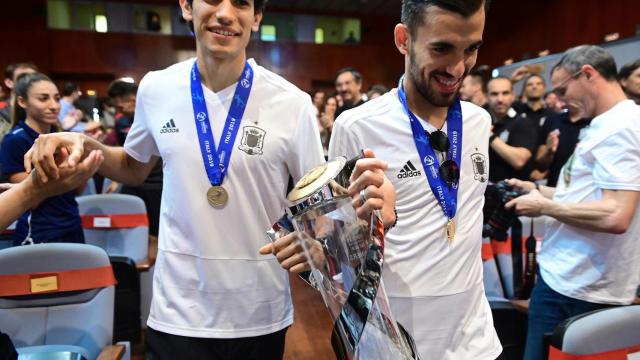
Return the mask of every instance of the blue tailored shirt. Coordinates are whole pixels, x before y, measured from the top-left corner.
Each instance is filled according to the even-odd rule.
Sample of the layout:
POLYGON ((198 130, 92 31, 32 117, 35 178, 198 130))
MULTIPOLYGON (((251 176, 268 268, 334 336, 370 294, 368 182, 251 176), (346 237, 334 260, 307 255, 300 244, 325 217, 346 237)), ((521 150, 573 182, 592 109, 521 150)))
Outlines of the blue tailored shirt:
MULTIPOLYGON (((39 206, 25 213, 19 218, 14 236, 14 245, 21 245, 29 233, 29 226, 31 226, 31 237, 34 243, 65 242, 84 243, 84 239, 78 207, 75 197, 75 190, 67 193, 45 199, 39 206)), ((39 134, 22 121, 4 138, 0 148, 0 164, 3 176, 7 177, 13 174, 24 172, 23 157, 32 146, 39 134)))

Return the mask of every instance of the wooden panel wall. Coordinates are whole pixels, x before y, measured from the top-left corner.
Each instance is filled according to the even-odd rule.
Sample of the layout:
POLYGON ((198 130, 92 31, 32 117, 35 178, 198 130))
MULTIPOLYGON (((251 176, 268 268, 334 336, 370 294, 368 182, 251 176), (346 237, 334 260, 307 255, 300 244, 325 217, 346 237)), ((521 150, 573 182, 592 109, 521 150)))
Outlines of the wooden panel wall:
POLYGON ((601 44, 606 34, 616 32, 620 33, 620 38, 636 36, 636 29, 640 24, 640 3, 636 0, 531 0, 527 1, 493 0, 485 29, 485 43, 480 53, 479 64, 488 64, 493 67, 502 65, 505 59, 512 58, 516 61, 521 60, 524 53, 528 52, 535 58, 538 52, 548 48, 552 53, 565 51, 569 47, 585 44, 601 44))
MULTIPOLYGON (((46 26, 46 0, 23 0, 19 2, 3 2, 3 10, 0 14, 0 31, 3 49, 0 53, 0 68, 17 61, 32 60, 44 71, 61 80, 74 80, 86 89, 93 88, 103 95, 109 80, 128 74, 139 80, 145 72, 166 67, 177 60, 177 50, 194 50, 194 40, 188 37, 123 34, 101 34, 88 32, 49 30, 46 26)), ((534 57, 540 50, 562 51, 568 47, 584 43, 600 43, 605 34, 618 31, 622 37, 633 36, 640 21, 637 0, 544 0, 516 1, 494 0, 488 18, 485 34, 485 45, 481 50, 478 64, 498 66, 507 58, 521 59, 523 53, 528 52, 534 57)), ((393 45, 393 28, 399 17, 399 12, 386 17, 368 17, 362 20, 363 42, 360 46, 337 45, 321 45, 294 43, 252 43, 248 53, 266 67, 274 70, 305 90, 310 90, 313 84, 332 82, 336 70, 345 66, 353 66, 361 70, 365 79, 365 89, 378 82, 393 87, 403 69, 403 60, 393 45)))

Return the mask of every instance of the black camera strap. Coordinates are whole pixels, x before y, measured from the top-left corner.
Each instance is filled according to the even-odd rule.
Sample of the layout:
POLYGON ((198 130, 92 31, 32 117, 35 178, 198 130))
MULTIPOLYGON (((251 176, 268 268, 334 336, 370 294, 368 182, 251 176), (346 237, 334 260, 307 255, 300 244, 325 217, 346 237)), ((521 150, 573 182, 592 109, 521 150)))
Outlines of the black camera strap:
POLYGON ((524 282, 522 290, 519 299, 528 299, 535 283, 536 265, 536 253, 537 241, 534 235, 534 220, 532 217, 531 222, 531 227, 530 234, 525 243, 526 252, 524 274, 524 282))
POLYGON ((523 286, 523 275, 522 252, 522 222, 516 217, 513 222, 511 228, 511 247, 513 274, 513 286, 514 298, 520 298, 523 286))

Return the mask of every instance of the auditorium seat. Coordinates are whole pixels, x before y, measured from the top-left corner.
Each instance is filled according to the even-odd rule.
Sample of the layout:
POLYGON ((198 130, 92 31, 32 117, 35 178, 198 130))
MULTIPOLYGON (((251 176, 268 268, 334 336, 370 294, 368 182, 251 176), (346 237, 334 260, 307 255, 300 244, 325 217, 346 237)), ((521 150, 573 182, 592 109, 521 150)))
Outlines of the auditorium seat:
POLYGON ((640 305, 632 305, 599 310, 572 317, 564 321, 556 327, 550 340, 549 356, 550 360, 588 359, 592 360, 619 359, 640 359, 640 305))
MULTIPOLYGON (((96 359, 103 350, 112 344, 114 295, 115 280, 108 256, 102 249, 91 245, 68 243, 50 243, 9 248, 0 251, 0 323, 3 331, 11 338, 21 357, 28 358, 53 359, 58 357, 96 359)), ((126 350, 123 359, 129 359, 128 344, 124 344, 126 350)))
MULTIPOLYGON (((141 326, 145 327, 150 307, 152 291, 153 264, 149 259, 149 231, 146 207, 142 199, 133 195, 119 194, 99 194, 77 198, 80 214, 82 221, 86 243, 98 246, 106 250, 110 257, 124 257, 132 259, 139 271, 139 277, 137 281, 128 278, 127 283, 135 282, 139 284, 138 295, 139 293, 140 320, 141 326)), ((123 300, 116 293, 117 309, 129 306, 120 302, 123 300)), ((121 320, 125 324, 129 319, 116 319, 119 324, 116 328, 120 328, 121 320)), ((118 274, 132 274, 132 272, 122 272, 118 274)), ((129 337, 130 340, 135 341, 137 337, 129 337)), ((124 266, 121 262, 120 266, 124 266)))
MULTIPOLYGON (((108 188, 113 182, 112 180, 108 178, 104 178, 103 185, 101 191, 102 194, 107 194, 107 190, 108 188)), ((117 186, 117 190, 113 193, 120 193, 123 187, 122 183, 121 183, 117 186)))
POLYGON ((0 230, 0 250, 11 247, 13 244, 13 234, 15 230, 17 222, 15 222, 10 225, 4 230, 0 230))
POLYGON ((130 257, 136 264, 146 261, 148 257, 148 242, 149 235, 147 213, 144 202, 136 196, 120 194, 97 194, 77 198, 86 243, 98 246, 106 250, 109 255, 130 257))
POLYGON ((94 195, 97 193, 96 188, 95 182, 93 178, 89 178, 83 192, 78 196, 83 196, 94 195))

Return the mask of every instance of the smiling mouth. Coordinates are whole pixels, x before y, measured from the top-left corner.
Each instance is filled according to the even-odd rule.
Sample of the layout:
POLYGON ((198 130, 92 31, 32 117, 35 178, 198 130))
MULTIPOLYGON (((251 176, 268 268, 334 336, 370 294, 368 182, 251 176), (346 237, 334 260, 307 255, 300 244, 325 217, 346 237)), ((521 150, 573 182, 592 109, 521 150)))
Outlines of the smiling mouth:
POLYGON ((448 93, 452 93, 456 91, 459 86, 460 82, 460 79, 457 79, 449 77, 445 77, 437 75, 433 77, 435 81, 439 86, 443 92, 448 93))
POLYGON ((239 36, 239 34, 233 31, 228 29, 218 28, 208 28, 207 30, 215 34, 222 36, 228 37, 232 37, 239 36))

